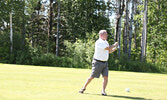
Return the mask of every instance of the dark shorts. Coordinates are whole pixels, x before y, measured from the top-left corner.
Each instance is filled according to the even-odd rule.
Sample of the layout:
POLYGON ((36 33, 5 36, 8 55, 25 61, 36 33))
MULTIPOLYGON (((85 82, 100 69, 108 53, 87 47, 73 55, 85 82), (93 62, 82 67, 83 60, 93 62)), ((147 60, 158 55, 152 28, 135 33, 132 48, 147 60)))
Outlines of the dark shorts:
POLYGON ((104 78, 104 76, 108 76, 108 62, 102 62, 94 60, 92 62, 92 70, 91 77, 99 78, 100 76, 101 73, 104 78))

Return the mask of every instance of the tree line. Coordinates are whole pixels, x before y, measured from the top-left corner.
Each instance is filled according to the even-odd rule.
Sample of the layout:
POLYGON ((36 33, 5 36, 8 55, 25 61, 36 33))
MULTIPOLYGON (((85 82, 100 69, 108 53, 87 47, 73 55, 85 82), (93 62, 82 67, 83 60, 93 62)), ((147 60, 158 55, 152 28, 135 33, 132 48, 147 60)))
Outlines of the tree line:
POLYGON ((62 66, 79 67, 90 67, 93 54, 95 40, 98 39, 98 31, 102 29, 106 29, 109 35, 108 40, 111 44, 118 40, 119 46, 118 52, 110 55, 110 69, 119 70, 144 71, 166 71, 167 67, 166 57, 167 51, 167 37, 166 33, 167 29, 167 18, 166 9, 167 3, 163 0, 93 0, 1 0, 0 3, 0 62, 9 63, 27 64, 42 65, 61 66, 62 63, 62 66), (9 39, 9 37, 13 32, 13 37, 9 39))

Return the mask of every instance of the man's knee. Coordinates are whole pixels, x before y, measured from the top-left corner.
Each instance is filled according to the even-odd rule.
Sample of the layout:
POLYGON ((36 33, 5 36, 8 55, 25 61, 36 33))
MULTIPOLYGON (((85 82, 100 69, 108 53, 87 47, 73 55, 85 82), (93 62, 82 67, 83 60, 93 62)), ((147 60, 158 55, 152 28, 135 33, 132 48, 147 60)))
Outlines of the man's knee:
POLYGON ((103 76, 104 79, 108 79, 108 76, 103 76))
POLYGON ((89 77, 88 80, 90 80, 94 79, 94 77, 89 77))

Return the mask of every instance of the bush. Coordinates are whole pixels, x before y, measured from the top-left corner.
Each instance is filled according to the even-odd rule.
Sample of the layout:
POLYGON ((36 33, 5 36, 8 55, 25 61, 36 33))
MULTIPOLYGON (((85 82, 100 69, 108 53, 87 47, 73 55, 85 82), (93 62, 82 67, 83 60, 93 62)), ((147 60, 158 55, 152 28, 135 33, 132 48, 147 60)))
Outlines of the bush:
POLYGON ((21 50, 16 52, 16 64, 26 64, 29 65, 27 64, 31 65, 32 63, 32 58, 34 57, 38 57, 42 54, 40 48, 34 48, 30 47, 24 50, 21 50))
POLYGON ((50 54, 42 54, 42 55, 38 57, 37 55, 37 57, 33 57, 32 60, 32 64, 34 65, 38 65, 49 66, 53 66, 54 64, 54 55, 50 54))
POLYGON ((131 71, 140 72, 160 72, 160 70, 153 64, 145 62, 137 61, 132 61, 128 62, 127 66, 128 66, 127 70, 131 71))
MULTIPOLYGON (((34 48, 30 46, 29 45, 25 40, 24 44, 25 43, 23 46, 22 41, 21 34, 14 33, 14 39, 13 52, 11 55, 10 51, 10 47, 11 45, 8 32, 5 34, 0 34, 1 39, 0 40, 0 62, 3 63, 23 64, 29 64, 45 66, 53 66, 66 67, 85 68, 91 68, 91 63, 93 58, 94 48, 95 42, 98 38, 96 33, 88 34, 87 34, 85 39, 84 40, 78 39, 77 38, 75 43, 68 42, 70 41, 65 41, 64 43, 66 47, 65 52, 66 50, 66 55, 63 56, 65 57, 57 57, 53 54, 50 53, 46 54, 42 53, 42 52, 41 48, 34 48), (8 40, 10 41, 5 41, 8 40)), ((113 55, 115 54, 110 54, 110 57, 108 61, 110 70, 128 71, 143 72, 154 72, 167 71, 167 67, 166 66, 167 64, 164 57, 159 57, 161 61, 158 61, 160 62, 155 64, 149 63, 152 61, 142 62, 138 60, 128 60, 128 57, 125 55, 121 55, 120 59, 116 58, 117 57, 113 55)), ((166 54, 165 52, 164 55, 166 54)))
POLYGON ((54 66, 63 67, 71 67, 71 68, 76 66, 73 66, 73 63, 71 58, 67 57, 55 57, 54 62, 54 66))
POLYGON ((97 37, 96 38, 97 34, 95 33, 90 34, 92 35, 88 34, 87 35, 85 40, 77 39, 75 43, 72 43, 68 41, 65 41, 64 44, 65 44, 67 53, 66 56, 72 59, 73 63, 74 66, 80 68, 89 68, 91 67, 91 63, 93 58, 94 49, 95 41, 97 37))
POLYGON ((51 66, 66 67, 73 67, 73 63, 71 59, 67 57, 57 57, 53 54, 50 53, 46 54, 42 54, 41 56, 37 56, 32 58, 32 64, 34 65, 47 66, 51 66))
POLYGON ((28 51, 18 51, 17 53, 16 60, 16 64, 28 64, 26 65, 31 64, 32 58, 31 60, 31 56, 28 51))
POLYGON ((112 70, 127 71, 142 72, 160 72, 160 68, 159 70, 158 66, 155 65, 147 62, 143 62, 139 60, 134 60, 136 61, 130 60, 127 59, 129 58, 125 55, 122 55, 119 60, 118 58, 116 59, 114 59, 113 55, 111 55, 109 61, 109 69, 112 70))
POLYGON ((10 57, 10 47, 11 43, 10 42, 9 34, 5 33, 3 34, 2 32, 0 35, 1 39, 0 40, 0 62, 3 63, 9 63, 10 57), (7 40, 8 40, 8 41, 7 42, 7 40))

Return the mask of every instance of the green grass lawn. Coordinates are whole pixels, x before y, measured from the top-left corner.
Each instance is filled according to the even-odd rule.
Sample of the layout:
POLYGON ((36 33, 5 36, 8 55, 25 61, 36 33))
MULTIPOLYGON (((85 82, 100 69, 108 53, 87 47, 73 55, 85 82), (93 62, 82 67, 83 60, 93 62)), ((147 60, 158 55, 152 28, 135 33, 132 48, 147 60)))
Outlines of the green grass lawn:
POLYGON ((109 96, 101 96, 100 94, 102 86, 102 76, 98 79, 94 79, 89 85, 86 90, 84 94, 79 94, 78 92, 83 85, 90 74, 91 70, 89 69, 62 68, 56 67, 50 67, 32 66, 18 65, 0 64, 0 100, 122 100, 126 99, 137 100, 141 99, 150 100, 167 100, 167 74, 144 73, 129 72, 113 71, 109 71, 109 80, 108 85, 106 91, 109 96), (125 91, 126 87, 130 89, 130 93, 125 91))

